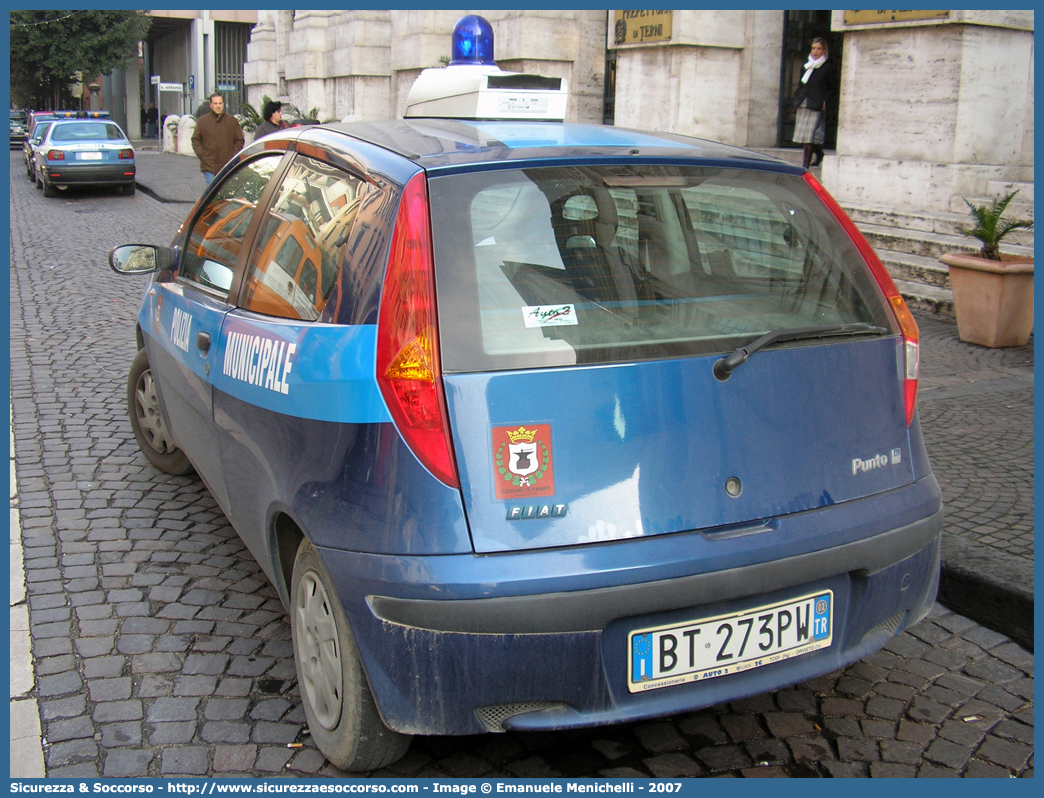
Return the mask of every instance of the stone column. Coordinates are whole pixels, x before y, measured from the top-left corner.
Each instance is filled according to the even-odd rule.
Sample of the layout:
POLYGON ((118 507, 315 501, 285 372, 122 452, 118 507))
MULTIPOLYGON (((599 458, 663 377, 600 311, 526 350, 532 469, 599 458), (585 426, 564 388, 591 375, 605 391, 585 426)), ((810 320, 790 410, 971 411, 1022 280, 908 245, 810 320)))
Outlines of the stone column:
POLYGON ((1033 11, 950 11, 948 18, 910 21, 846 22, 844 11, 833 11, 832 28, 845 31, 837 155, 824 161, 823 178, 833 195, 846 206, 888 208, 907 212, 936 214, 964 208, 959 198, 984 196, 989 181, 1016 182, 1033 180, 1033 72, 1034 68, 1033 11))
POLYGON ((424 68, 441 67, 448 64, 451 53, 451 36, 454 25, 467 11, 414 9, 391 11, 391 98, 394 117, 401 117, 405 109, 406 98, 415 79, 424 68))
MULTIPOLYGON (((618 45, 615 105, 615 125, 678 133, 748 147, 770 147, 775 145, 783 23, 781 11, 732 10, 728 11, 674 10, 670 41, 618 45)), ((615 47, 610 29, 608 43, 615 47)))
POLYGON ((332 117, 339 119, 352 115, 358 115, 370 119, 390 119, 393 114, 391 91, 391 12, 384 10, 354 10, 340 12, 337 18, 331 21, 331 46, 325 57, 325 73, 328 77, 328 96, 332 85, 332 106, 329 110, 332 117))
POLYGON ((199 17, 191 22, 191 37, 189 73, 195 76, 195 87, 190 92, 187 81, 184 86, 183 102, 188 106, 186 110, 190 113, 213 92, 217 90, 213 76, 212 44, 213 36, 213 24, 209 17, 199 17), (205 40, 205 33, 211 43, 209 60, 205 40))
POLYGON ((329 48, 331 22, 342 12, 321 10, 294 11, 294 25, 288 39, 288 51, 285 58, 285 71, 286 91, 290 101, 304 114, 314 107, 318 107, 321 120, 331 115, 334 103, 326 90, 325 56, 329 48))
POLYGON ((244 82, 246 86, 248 101, 260 114, 263 96, 272 98, 278 97, 279 91, 275 11, 258 10, 258 23, 252 28, 247 48, 247 60, 244 64, 244 82))

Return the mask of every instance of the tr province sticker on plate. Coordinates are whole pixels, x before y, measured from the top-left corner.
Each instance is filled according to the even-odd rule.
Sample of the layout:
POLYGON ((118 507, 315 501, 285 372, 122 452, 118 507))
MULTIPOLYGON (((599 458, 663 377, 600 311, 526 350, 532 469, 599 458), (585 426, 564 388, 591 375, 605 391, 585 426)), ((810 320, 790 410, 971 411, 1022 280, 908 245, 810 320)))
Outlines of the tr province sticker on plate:
POLYGON ((832 591, 823 591, 782 602, 724 615, 673 625, 633 631, 629 636, 629 669, 628 690, 637 692, 737 673, 806 654, 829 646, 832 641, 832 591))

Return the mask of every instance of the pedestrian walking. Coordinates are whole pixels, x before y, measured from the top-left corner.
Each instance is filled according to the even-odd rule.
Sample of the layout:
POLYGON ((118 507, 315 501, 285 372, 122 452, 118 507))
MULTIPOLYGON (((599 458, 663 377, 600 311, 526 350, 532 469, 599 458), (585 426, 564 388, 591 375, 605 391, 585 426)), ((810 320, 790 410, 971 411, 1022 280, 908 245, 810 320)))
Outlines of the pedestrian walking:
POLYGON ((146 136, 151 139, 157 137, 158 131, 158 121, 159 117, 158 110, 154 103, 150 103, 149 108, 146 112, 146 136))
POLYGON ((797 111, 793 141, 804 145, 803 164, 805 168, 819 165, 823 160, 826 126, 826 107, 837 91, 837 77, 832 63, 828 61, 829 55, 827 45, 823 38, 817 37, 812 40, 810 56, 804 65, 804 73, 794 97, 793 103, 797 111))
POLYGON ((274 101, 270 100, 264 104, 262 111, 262 115, 265 121, 259 124, 255 132, 255 140, 281 129, 289 128, 289 124, 282 119, 282 103, 278 101, 274 101))
POLYGON ((193 149, 200 161, 200 169, 208 187, 216 173, 244 146, 245 140, 239 121, 225 111, 224 95, 216 92, 209 97, 210 111, 199 118, 192 139, 193 149))

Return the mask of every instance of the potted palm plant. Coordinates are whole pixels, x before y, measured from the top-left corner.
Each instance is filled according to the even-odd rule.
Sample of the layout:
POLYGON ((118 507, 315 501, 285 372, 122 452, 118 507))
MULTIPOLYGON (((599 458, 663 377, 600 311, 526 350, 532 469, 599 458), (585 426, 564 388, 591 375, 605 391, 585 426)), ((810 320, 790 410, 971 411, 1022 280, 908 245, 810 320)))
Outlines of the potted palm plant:
POLYGON ((978 239, 983 245, 977 255, 951 253, 943 255, 939 260, 948 267, 960 340, 993 348, 1025 345, 1033 329, 1033 258, 1009 256, 1000 253, 999 246, 1003 238, 1016 229, 1032 229, 1034 223, 1029 220, 1002 220, 1003 213, 1018 191, 984 205, 977 205, 965 199, 975 219, 976 225, 958 228, 962 233, 978 239))

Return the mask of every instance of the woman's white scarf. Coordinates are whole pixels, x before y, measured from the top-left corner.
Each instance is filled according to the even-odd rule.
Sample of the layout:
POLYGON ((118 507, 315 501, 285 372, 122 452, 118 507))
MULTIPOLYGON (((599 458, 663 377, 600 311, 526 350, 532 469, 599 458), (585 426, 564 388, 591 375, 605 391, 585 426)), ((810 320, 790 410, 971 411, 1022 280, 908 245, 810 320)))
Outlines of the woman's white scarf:
POLYGON ((813 59, 810 54, 808 61, 804 65, 805 71, 800 83, 805 84, 806 85, 813 72, 813 70, 819 68, 827 60, 827 56, 825 55, 817 59, 813 59))

